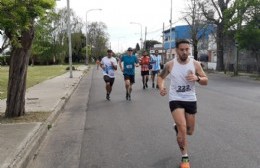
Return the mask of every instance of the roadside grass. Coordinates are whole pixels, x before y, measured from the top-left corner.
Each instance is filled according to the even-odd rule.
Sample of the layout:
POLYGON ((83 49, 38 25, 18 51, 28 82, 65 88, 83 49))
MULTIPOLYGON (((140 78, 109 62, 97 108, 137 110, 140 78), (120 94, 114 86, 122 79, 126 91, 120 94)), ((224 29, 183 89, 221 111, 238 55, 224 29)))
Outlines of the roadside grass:
POLYGON ((7 87, 8 79, 9 68, 5 66, 1 66, 0 69, 0 99, 6 98, 7 87))
MULTIPOLYGON (((69 67, 66 65, 53 65, 49 66, 29 66, 28 68, 27 79, 27 83, 26 88, 32 87, 32 86, 37 84, 45 80, 47 80, 55 77, 65 73, 66 72, 67 72, 66 68, 69 67)), ((7 66, 3 66, 1 67, 0 68, 0 99, 3 99, 7 97, 7 91, 8 79, 9 67, 7 66)), ((76 68, 80 65, 76 65, 75 68, 76 68)))
MULTIPOLYGON (((67 72, 66 68, 69 66, 65 65, 52 65, 50 66, 32 66, 34 67, 29 66, 28 68, 27 79, 27 83, 26 88, 32 87, 32 86, 37 84, 45 80, 47 80, 63 74, 67 72)), ((0 124, 22 123, 41 122, 45 122, 48 118, 50 116, 51 112, 26 112, 24 116, 17 117, 13 118, 6 118, 4 113, 0 113, 0 124)), ((1 67, 0 68, 0 99, 2 99, 6 98, 7 91, 8 79, 9 67, 7 66, 3 66, 1 67)), ((83 64, 75 64, 77 65, 73 65, 76 69, 83 64)))
POLYGON ((46 121, 49 116, 50 116, 51 112, 28 112, 23 116, 12 118, 6 118, 4 115, 4 113, 0 113, 0 124, 4 124, 19 123, 25 123, 38 122, 42 122, 46 121))
POLYGON ((251 78, 255 80, 260 81, 260 76, 258 75, 250 75, 250 79, 251 78))
POLYGON ((233 72, 232 75, 232 77, 248 77, 253 80, 259 81, 260 80, 260 76, 258 74, 254 73, 248 73, 240 72, 239 71, 238 76, 234 76, 233 72))

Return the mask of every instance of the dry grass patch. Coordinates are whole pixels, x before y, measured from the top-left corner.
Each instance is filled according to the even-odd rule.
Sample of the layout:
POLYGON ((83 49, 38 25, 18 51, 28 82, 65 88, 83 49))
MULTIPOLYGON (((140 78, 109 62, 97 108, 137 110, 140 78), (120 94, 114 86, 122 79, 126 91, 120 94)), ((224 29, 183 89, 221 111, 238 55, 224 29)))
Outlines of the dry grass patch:
POLYGON ((4 113, 0 113, 0 123, 2 124, 19 123, 25 123, 38 122, 42 122, 46 121, 49 116, 50 116, 51 112, 27 112, 24 116, 13 118, 6 118, 4 115, 4 113))

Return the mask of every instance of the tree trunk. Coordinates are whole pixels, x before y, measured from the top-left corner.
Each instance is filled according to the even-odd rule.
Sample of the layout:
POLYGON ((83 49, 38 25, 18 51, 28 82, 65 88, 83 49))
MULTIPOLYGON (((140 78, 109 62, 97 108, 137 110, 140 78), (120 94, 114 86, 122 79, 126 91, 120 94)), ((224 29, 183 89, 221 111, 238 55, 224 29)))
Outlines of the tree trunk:
POLYGON ((224 29, 222 23, 220 23, 217 28, 217 65, 216 70, 219 71, 223 71, 224 69, 224 59, 222 58, 224 58, 223 54, 224 56, 224 44, 223 46, 224 38, 224 29))
POLYGON ((196 40, 193 45, 193 55, 195 60, 198 60, 198 48, 197 44, 198 46, 198 41, 196 40))
POLYGON ((21 47, 13 47, 11 54, 10 66, 9 71, 9 76, 8 85, 7 96, 6 107, 5 116, 9 118, 12 117, 16 117, 21 116, 25 114, 25 100, 26 84, 27 72, 29 60, 29 53, 34 35, 34 31, 32 28, 27 31, 22 33, 20 43, 21 41, 21 47))

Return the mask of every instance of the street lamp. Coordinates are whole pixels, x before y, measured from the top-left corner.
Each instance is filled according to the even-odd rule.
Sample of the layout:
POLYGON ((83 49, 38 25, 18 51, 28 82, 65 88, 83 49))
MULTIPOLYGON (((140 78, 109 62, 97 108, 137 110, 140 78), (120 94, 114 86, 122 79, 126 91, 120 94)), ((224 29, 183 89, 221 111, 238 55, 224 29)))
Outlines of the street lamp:
POLYGON ((130 22, 130 24, 136 24, 140 26, 141 32, 140 42, 141 44, 140 43, 141 47, 141 51, 142 49, 142 24, 135 22, 130 22))
POLYGON ((87 11, 86 14, 86 61, 85 62, 87 66, 88 64, 88 49, 87 51, 88 47, 87 48, 88 45, 88 40, 87 36, 88 32, 88 27, 87 18, 88 12, 90 12, 96 10, 102 11, 101 10, 103 9, 91 9, 87 11))

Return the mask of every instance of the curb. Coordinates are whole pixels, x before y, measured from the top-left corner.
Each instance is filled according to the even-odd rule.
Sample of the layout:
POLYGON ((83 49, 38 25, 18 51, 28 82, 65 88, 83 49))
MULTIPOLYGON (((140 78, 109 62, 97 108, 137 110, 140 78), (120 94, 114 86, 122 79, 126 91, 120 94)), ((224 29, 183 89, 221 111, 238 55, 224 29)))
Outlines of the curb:
POLYGON ((88 67, 87 69, 83 71, 79 78, 74 84, 69 91, 65 94, 63 98, 61 98, 51 113, 51 114, 46 121, 38 125, 30 135, 23 141, 21 145, 21 149, 16 152, 15 151, 14 157, 10 160, 12 160, 6 168, 26 168, 30 160, 34 157, 36 152, 41 144, 45 138, 49 129, 51 128, 53 123, 54 123, 69 99, 78 86, 80 82, 84 75, 88 73, 91 75, 93 69, 92 67, 88 67))

